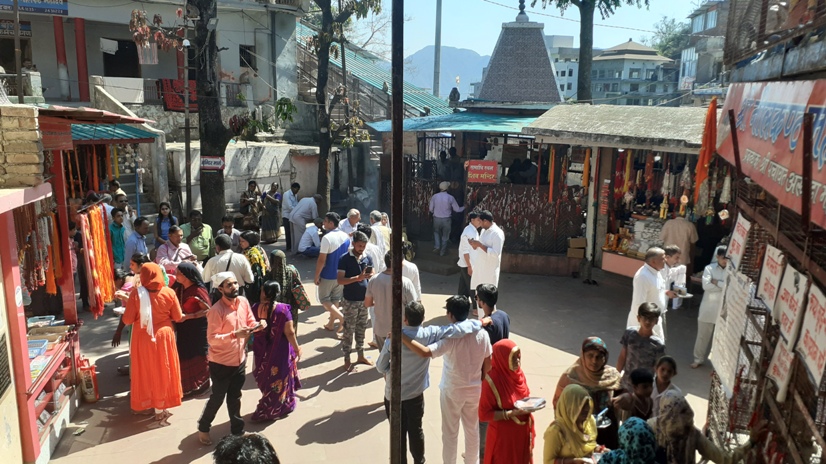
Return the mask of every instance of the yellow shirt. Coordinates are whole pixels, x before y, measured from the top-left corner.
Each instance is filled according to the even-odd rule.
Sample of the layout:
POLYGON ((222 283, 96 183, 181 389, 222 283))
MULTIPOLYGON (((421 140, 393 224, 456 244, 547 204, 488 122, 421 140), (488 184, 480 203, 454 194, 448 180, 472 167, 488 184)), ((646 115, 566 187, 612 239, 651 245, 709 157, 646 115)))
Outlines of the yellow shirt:
MULTIPOLYGON (((571 442, 564 439, 561 429, 556 423, 552 423, 546 430, 544 434, 544 443, 543 464, 554 464, 556 459, 575 458, 582 458, 587 456, 578 455, 578 450, 571 442)), ((593 438, 595 442, 596 437, 593 438)))
POLYGON ((192 252, 197 258, 200 261, 204 261, 215 255, 214 243, 214 239, 211 226, 207 224, 203 224, 203 229, 200 235, 187 242, 187 239, 191 233, 191 226, 189 222, 180 226, 183 232, 184 240, 189 246, 192 252))

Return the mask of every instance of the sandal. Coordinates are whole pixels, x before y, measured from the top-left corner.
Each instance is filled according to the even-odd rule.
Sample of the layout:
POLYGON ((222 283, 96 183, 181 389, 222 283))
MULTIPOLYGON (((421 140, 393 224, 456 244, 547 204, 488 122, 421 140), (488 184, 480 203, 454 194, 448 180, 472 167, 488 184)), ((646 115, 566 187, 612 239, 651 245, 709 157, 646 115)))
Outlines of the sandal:
POLYGON ((168 421, 169 417, 173 414, 165 410, 159 414, 155 414, 154 419, 154 420, 158 422, 158 426, 163 427, 171 425, 168 421))
POLYGON ((199 430, 198 435, 198 439, 201 444, 207 446, 211 446, 213 443, 208 433, 200 432, 199 430))

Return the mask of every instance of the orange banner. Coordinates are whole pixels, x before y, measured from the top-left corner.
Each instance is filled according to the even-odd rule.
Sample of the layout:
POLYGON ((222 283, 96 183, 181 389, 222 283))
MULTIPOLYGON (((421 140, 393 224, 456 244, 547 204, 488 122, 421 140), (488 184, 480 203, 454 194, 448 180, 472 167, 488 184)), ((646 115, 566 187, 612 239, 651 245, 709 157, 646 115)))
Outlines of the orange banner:
POLYGON ((743 173, 776 197, 782 205, 800 214, 802 210, 802 185, 803 115, 807 112, 814 115, 813 141, 812 200, 811 222, 826 228, 826 171, 822 170, 826 162, 826 80, 812 81, 748 83, 732 84, 729 89, 718 127, 718 141, 717 152, 732 164, 736 163, 729 124, 728 111, 733 108, 736 116, 737 134, 740 150, 740 157, 743 173))

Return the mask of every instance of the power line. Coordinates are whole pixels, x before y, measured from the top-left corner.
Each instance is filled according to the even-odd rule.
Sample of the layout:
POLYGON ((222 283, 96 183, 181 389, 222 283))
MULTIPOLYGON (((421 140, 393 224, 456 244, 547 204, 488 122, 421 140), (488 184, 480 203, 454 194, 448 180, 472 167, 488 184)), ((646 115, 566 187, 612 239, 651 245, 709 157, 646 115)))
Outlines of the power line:
MULTIPOLYGON (((619 29, 650 33, 656 33, 656 31, 629 27, 595 23, 594 26, 601 27, 619 29)), ((532 10, 530 14, 533 14, 576 23, 580 23, 580 20, 550 14, 532 10)), ((480 0, 482 1, 509 9, 514 10, 519 10, 519 8, 513 6, 500 3, 490 0, 480 0)))

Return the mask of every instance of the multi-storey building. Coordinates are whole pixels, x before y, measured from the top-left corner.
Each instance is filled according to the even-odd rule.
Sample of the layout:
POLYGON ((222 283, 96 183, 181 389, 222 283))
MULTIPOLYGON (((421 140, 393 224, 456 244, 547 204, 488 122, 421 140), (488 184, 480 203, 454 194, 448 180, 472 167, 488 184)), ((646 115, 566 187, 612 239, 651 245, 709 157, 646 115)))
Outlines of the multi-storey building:
POLYGON ((722 96, 724 92, 723 65, 723 55, 725 43, 725 31, 730 4, 729 0, 706 0, 688 16, 691 34, 688 48, 682 50, 680 64, 680 90, 693 92, 699 98, 712 95, 722 96))
POLYGON ((629 40, 630 41, 605 50, 598 56, 593 59, 592 74, 593 98, 595 104, 634 105, 652 106, 659 105, 677 106, 678 102, 674 99, 678 96, 677 68, 674 61, 658 54, 657 50, 629 40))

